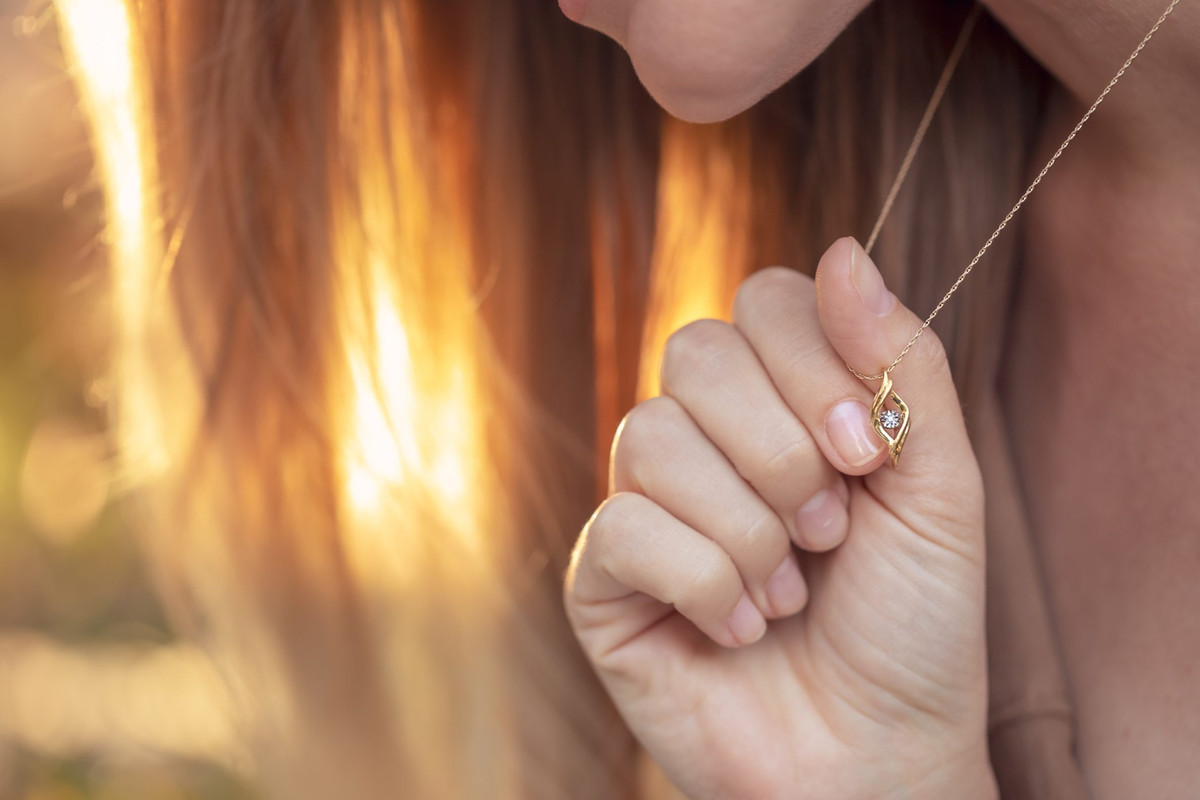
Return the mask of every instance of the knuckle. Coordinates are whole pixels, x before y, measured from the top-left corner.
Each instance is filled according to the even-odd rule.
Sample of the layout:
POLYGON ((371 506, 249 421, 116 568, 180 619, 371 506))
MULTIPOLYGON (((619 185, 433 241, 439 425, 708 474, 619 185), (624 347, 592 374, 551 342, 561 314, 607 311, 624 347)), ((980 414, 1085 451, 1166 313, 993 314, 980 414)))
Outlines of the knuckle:
POLYGON ((781 386, 799 395, 811 390, 808 385, 814 374, 837 373, 846 368, 815 321, 813 327, 788 342, 786 350, 780 361, 781 365, 778 371, 781 386))
POLYGON ((580 576, 601 574, 611 576, 633 547, 638 517, 644 513, 643 498, 631 492, 618 492, 608 497, 600 504, 584 525, 572 549, 562 587, 562 600, 569 623, 576 632, 586 625, 580 610, 591 602, 595 582, 580 576))
POLYGON ((676 400, 666 396, 659 396, 643 401, 629 411, 620 424, 614 439, 612 458, 617 465, 624 467, 638 460, 643 454, 660 452, 667 441, 678 434, 686 419, 686 413, 676 400))
POLYGON ((631 538, 638 529, 637 520, 640 514, 644 513, 644 498, 632 492, 617 492, 603 501, 585 525, 573 561, 578 562, 585 560, 604 573, 612 574, 614 564, 622 559, 624 552, 633 546, 631 538))
POLYGON ((732 604, 741 593, 742 585, 740 576, 730 555, 714 543, 710 543, 704 558, 698 559, 689 573, 688 581, 681 581, 676 588, 673 604, 688 617, 703 617, 715 614, 721 609, 732 604))
POLYGON ((754 517, 735 534, 728 547, 736 561, 744 561, 748 564, 771 564, 776 565, 785 553, 790 538, 780 518, 770 511, 762 510, 755 513, 754 517))
POLYGON ((782 480, 795 481, 799 475, 806 473, 816 447, 815 443, 806 432, 797 431, 788 436, 777 445, 776 449, 745 477, 754 485, 773 484, 782 480))
POLYGON ((665 387, 678 384, 681 378, 703 371, 713 363, 727 357, 736 343, 737 332, 730 324, 717 319, 700 319, 689 323, 678 329, 669 336, 665 344, 660 372, 660 384, 665 387))
POLYGON ((736 292, 733 305, 735 319, 751 317, 760 307, 763 302, 777 297, 781 294, 793 294, 805 292, 812 284, 811 278, 793 269, 781 266, 771 266, 756 271, 744 280, 736 292))
POLYGON ((596 573, 613 576, 617 567, 636 552, 638 532, 647 529, 643 521, 651 501, 633 492, 617 492, 602 501, 584 525, 573 547, 564 578, 563 595, 569 615, 577 602, 586 602, 579 595, 579 579, 581 574, 596 573))
POLYGON ((625 532, 631 529, 641 509, 643 499, 633 492, 618 492, 605 499, 596 510, 585 526, 583 536, 583 547, 595 551, 611 550, 618 542, 625 532))

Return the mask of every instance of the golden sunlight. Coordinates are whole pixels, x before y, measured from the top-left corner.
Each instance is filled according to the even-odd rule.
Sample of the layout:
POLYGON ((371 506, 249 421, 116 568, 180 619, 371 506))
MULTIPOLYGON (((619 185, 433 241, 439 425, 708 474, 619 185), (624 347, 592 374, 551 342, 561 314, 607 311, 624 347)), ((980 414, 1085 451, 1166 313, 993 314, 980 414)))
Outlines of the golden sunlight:
POLYGON ((430 202, 415 170, 401 170, 400 202, 382 186, 364 185, 357 224, 345 224, 338 259, 345 300, 340 309, 347 372, 338 432, 342 445, 342 478, 349 547, 359 574, 381 586, 406 587, 428 575, 434 562, 459 565, 454 575, 473 583, 487 556, 480 511, 488 492, 484 474, 482 408, 477 382, 476 325, 465 276, 465 261, 452 244, 453 235, 436 236, 427 209, 430 202), (439 263, 441 280, 410 283, 413 264, 439 263), (396 235, 396 218, 407 235, 396 235))
POLYGON ((682 122, 670 121, 664 127, 657 218, 658 235, 653 260, 651 294, 639 365, 638 398, 643 399, 659 394, 659 370, 664 346, 671 333, 690 322, 702 318, 726 318, 739 275, 728 266, 744 262, 744 254, 736 250, 745 238, 740 226, 747 223, 748 198, 738 179, 739 167, 724 146, 710 146, 712 137, 724 135, 717 129, 697 129, 682 122))
MULTIPOLYGON (((336 211, 338 282, 343 288, 339 317, 347 369, 339 421, 346 509, 352 524, 350 546, 363 572, 403 583, 420 573, 432 547, 457 560, 487 559, 482 509, 494 491, 486 465, 485 404, 480 390, 479 321, 472 302, 471 261, 464 244, 470 237, 458 227, 467 216, 444 191, 411 137, 410 105, 398 32, 390 41, 397 51, 387 90, 397 102, 364 106, 360 101, 347 110, 359 135, 362 177, 352 202, 336 211)), ((375 96, 379 77, 351 69, 344 77, 346 97, 375 96)))
MULTIPOLYGON (((347 349, 352 395, 349 433, 345 438, 345 484, 352 509, 360 520, 369 521, 384 515, 388 495, 409 500, 422 494, 452 528, 465 535, 475 529, 474 504, 468 490, 470 482, 466 467, 478 446, 478 413, 474 411, 463 362, 436 369, 417 370, 409 332, 401 319, 400 304, 387 266, 377 262, 371 270, 370 321, 360 318, 352 322, 351 332, 369 325, 369 334, 348 336, 347 349)), ((470 352, 463 341, 458 357, 467 360, 470 352)))
POLYGON ((369 514, 378 510, 385 487, 401 485, 407 463, 410 467, 419 465, 420 460, 414 430, 409 425, 392 425, 392 419, 413 420, 418 407, 408 340, 402 325, 382 268, 373 269, 374 346, 351 348, 349 358, 354 400, 353 430, 348 443, 346 484, 354 507, 361 514, 369 514))
POLYGON ((146 114, 140 103, 146 95, 140 60, 133 45, 128 10, 123 0, 56 0, 64 50, 73 69, 81 100, 90 122, 97 168, 105 196, 107 238, 109 242, 116 338, 113 351, 122 355, 114 367, 122 387, 116 427, 124 460, 140 475, 158 474, 168 465, 166 441, 154 400, 153 373, 147 359, 157 272, 162 262, 161 247, 147 225, 160 216, 148 198, 146 187, 156 185, 157 179, 146 114))

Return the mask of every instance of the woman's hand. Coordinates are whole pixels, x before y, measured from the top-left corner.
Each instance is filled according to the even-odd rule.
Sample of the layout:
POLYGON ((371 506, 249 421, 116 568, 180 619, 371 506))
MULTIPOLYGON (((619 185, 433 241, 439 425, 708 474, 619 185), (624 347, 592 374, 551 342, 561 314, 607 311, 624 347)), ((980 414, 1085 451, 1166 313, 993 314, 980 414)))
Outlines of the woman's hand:
POLYGON ((737 293, 733 324, 704 319, 679 330, 667 344, 662 367, 663 395, 638 405, 625 419, 614 443, 609 497, 594 514, 577 542, 565 586, 566 609, 577 636, 630 728, 675 784, 693 798, 987 798, 996 792, 986 754, 983 497, 981 481, 943 350, 928 330, 892 375, 914 418, 899 469, 883 468, 887 453, 868 420, 872 392, 845 368, 875 372, 892 360, 921 322, 887 290, 863 249, 851 239, 841 239, 822 257, 815 282, 791 270, 771 268, 751 276, 737 293))

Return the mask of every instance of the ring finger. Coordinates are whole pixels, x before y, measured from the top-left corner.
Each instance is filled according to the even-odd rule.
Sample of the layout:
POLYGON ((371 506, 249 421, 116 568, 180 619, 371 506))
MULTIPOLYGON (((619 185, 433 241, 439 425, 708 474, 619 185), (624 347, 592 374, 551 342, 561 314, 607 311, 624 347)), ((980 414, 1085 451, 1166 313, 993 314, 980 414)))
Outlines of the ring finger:
POLYGON ((779 517, 752 489, 682 407, 670 397, 657 397, 637 405, 624 419, 614 445, 611 494, 630 491, 645 495, 679 520, 716 542, 731 558, 756 606, 766 617, 777 618, 796 613, 807 601, 807 589, 786 529, 779 517))
POLYGON ((729 323, 708 319, 693 322, 673 334, 666 344, 661 371, 662 390, 683 406, 710 440, 723 452, 736 470, 775 511, 796 543, 806 549, 823 550, 840 544, 848 527, 844 511, 846 487, 841 475, 828 461, 810 432, 783 399, 763 365, 743 335, 729 323), (805 522, 813 498, 824 498, 834 514, 834 525, 825 527, 819 542, 807 534, 805 522))

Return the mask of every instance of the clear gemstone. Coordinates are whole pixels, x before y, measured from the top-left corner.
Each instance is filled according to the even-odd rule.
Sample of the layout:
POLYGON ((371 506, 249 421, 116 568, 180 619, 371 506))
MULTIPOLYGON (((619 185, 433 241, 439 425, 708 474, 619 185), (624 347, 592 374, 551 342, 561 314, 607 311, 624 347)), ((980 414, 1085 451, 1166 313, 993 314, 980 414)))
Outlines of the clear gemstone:
POLYGON ((887 409, 882 411, 879 418, 881 425, 885 428, 892 429, 900 427, 902 423, 902 416, 899 411, 892 409, 887 409))

